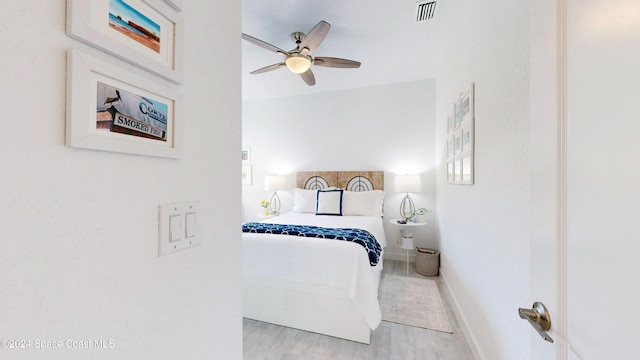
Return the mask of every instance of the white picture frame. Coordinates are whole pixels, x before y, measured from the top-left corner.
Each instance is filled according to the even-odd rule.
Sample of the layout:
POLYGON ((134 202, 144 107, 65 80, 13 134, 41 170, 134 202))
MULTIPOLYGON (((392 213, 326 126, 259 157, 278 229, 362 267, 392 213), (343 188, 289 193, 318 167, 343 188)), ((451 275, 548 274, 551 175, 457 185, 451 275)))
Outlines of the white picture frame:
POLYGON ((463 126, 473 121, 475 111, 474 90, 474 84, 472 83, 467 91, 462 95, 461 104, 462 122, 463 126))
POLYGON ((464 152, 469 152, 469 151, 473 152, 474 148, 474 142, 473 123, 469 122, 464 125, 461 132, 461 151, 464 152))
POLYGON ((460 171, 461 173, 460 184, 473 184, 474 179, 474 175, 473 166, 474 166, 473 157, 474 156, 473 152, 468 152, 461 155, 461 161, 460 165, 461 167, 460 171))
POLYGON ((461 182, 462 178, 462 159, 458 156, 456 156, 453 160, 454 167, 453 174, 454 182, 459 184, 461 182))
POLYGON ((68 49, 67 54, 67 90, 66 97, 67 107, 65 143, 68 147, 179 159, 182 154, 182 95, 173 87, 165 86, 115 64, 75 49, 68 49), (137 106, 138 115, 133 115, 128 110, 137 106), (117 98, 107 96, 115 91, 117 98), (109 94, 102 93, 109 89, 109 94))
POLYGON ((453 134, 449 134, 447 138, 447 157, 448 159, 452 159, 454 155, 455 149, 455 145, 454 143, 455 139, 453 134))
POLYGON ((459 130, 455 132, 453 137, 454 141, 454 155, 459 155, 462 151, 462 132, 463 131, 459 130))
POLYGON ((69 36, 108 53, 152 73, 177 84, 183 84, 183 57, 184 35, 182 15, 166 2, 158 0, 67 0, 67 18, 66 31, 69 36), (138 20, 142 25, 135 23, 136 15, 138 20), (131 21, 128 16, 135 17, 131 21))
POLYGON ((459 128, 462 122, 462 101, 460 97, 454 104, 454 130, 459 128))

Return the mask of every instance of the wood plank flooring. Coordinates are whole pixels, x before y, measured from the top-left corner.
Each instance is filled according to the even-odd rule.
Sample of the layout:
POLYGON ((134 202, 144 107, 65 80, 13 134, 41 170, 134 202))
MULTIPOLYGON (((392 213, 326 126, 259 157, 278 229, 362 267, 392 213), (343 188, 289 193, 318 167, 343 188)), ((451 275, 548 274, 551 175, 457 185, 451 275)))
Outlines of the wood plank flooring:
MULTIPOLYGON (((393 360, 397 359, 410 360, 468 360, 474 358, 458 322, 456 313, 446 293, 441 290, 441 296, 454 334, 450 334, 383 321, 373 333, 370 345, 363 344, 341 339, 280 326, 243 318, 244 333, 243 348, 245 360, 292 360, 296 359, 313 360, 351 360, 370 359, 393 360)), ((385 260, 383 275, 406 275, 406 262, 385 260)), ((409 277, 424 277, 415 272, 415 264, 411 263, 409 277)), ((440 289, 444 288, 439 277, 427 277, 436 280, 440 289)))

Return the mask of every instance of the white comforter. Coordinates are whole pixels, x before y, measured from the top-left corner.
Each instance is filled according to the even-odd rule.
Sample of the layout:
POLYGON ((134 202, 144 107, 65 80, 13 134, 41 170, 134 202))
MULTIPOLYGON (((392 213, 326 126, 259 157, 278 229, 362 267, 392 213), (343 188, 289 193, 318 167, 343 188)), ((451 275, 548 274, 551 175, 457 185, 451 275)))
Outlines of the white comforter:
MULTIPOLYGON (((378 300, 378 288, 382 263, 382 253, 379 263, 375 266, 370 265, 367 253, 361 245, 347 241, 267 234, 243 233, 243 276, 254 278, 276 278, 288 281, 327 285, 344 289, 364 316, 372 330, 382 321, 378 300)), ((382 247, 386 247, 386 242, 382 219, 377 216, 319 216, 303 213, 289 213, 264 221, 270 223, 311 225, 338 228, 358 228, 367 230, 374 235, 382 247)))

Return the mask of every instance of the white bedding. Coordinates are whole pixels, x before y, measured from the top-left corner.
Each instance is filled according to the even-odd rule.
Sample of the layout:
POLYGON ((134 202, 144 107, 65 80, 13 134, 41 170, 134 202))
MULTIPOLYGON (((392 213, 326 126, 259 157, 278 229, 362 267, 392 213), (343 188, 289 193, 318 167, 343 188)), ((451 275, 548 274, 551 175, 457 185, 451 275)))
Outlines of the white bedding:
MULTIPOLYGON (((378 288, 382 263, 382 253, 379 263, 375 266, 370 265, 367 253, 361 245, 347 241, 267 234, 243 233, 243 276, 250 278, 275 278, 288 281, 328 285, 332 287, 344 289, 364 316, 371 329, 375 329, 381 321, 380 307, 378 301, 378 288)), ((266 220, 264 222, 283 224, 296 224, 338 228, 358 228, 367 230, 374 235, 383 249, 386 245, 382 219, 378 216, 320 216, 304 213, 289 213, 266 220)))

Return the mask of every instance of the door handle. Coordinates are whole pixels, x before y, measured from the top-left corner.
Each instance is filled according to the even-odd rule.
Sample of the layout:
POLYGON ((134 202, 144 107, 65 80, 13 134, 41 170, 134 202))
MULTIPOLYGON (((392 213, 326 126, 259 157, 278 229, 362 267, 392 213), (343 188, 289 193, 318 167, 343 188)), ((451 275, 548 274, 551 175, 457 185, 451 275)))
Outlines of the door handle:
POLYGON ((547 309, 543 303, 539 302, 534 302, 532 308, 532 309, 519 308, 518 312, 521 319, 526 319, 534 328, 543 339, 553 344, 554 340, 546 333, 551 327, 551 320, 550 315, 547 309))

